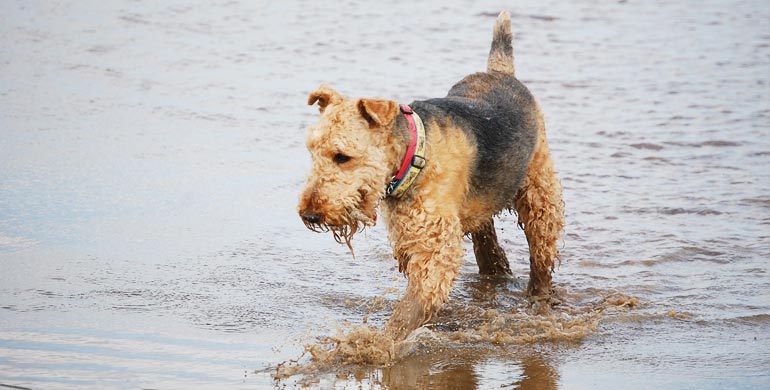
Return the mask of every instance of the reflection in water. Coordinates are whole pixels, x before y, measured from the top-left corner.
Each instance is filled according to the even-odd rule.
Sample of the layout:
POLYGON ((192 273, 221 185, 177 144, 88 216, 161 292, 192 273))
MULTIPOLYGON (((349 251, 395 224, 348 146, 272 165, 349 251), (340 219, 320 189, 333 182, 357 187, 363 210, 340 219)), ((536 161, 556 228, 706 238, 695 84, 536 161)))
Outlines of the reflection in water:
POLYGON ((549 365, 547 360, 533 356, 525 356, 522 361, 523 373, 521 380, 515 381, 512 387, 524 390, 553 390, 557 389, 558 375, 558 371, 549 365))
POLYGON ((557 390, 558 375, 557 370, 549 365, 549 360, 536 355, 530 355, 523 353, 519 360, 506 360, 504 365, 495 364, 491 367, 486 366, 490 351, 470 350, 460 351, 443 351, 424 356, 405 359, 396 366, 382 369, 382 384, 393 390, 417 390, 440 389, 469 390, 499 388, 507 388, 529 390, 557 390))
POLYGON ((479 390, 497 388, 505 388, 529 390, 556 390, 559 379, 558 370, 552 366, 554 359, 543 356, 541 352, 525 347, 510 356, 499 356, 499 348, 489 347, 472 347, 458 349, 441 349, 415 356, 408 357, 392 366, 378 369, 354 368, 338 368, 336 373, 318 374, 306 376, 297 384, 303 388, 341 388, 345 384, 356 383, 355 388, 384 388, 392 390, 425 390, 434 389, 479 390))
MULTIPOLYGON (((509 355, 500 355, 500 349, 495 347, 476 347, 440 349, 408 357, 391 366, 380 368, 369 368, 358 365, 336 367, 333 373, 307 373, 293 385, 300 388, 348 388, 406 390, 452 389, 463 390, 502 388, 540 390, 552 390, 558 388, 559 376, 557 368, 553 366, 554 359, 530 348, 526 347, 509 355)), ((282 386, 291 385, 289 381, 276 382, 282 386)))
POLYGON ((448 352, 444 354, 436 354, 425 356, 407 358, 395 366, 382 369, 382 383, 390 389, 399 390, 421 390, 434 388, 439 389, 477 389, 479 384, 479 378, 475 371, 475 367, 478 362, 478 357, 471 354, 465 354, 448 352))

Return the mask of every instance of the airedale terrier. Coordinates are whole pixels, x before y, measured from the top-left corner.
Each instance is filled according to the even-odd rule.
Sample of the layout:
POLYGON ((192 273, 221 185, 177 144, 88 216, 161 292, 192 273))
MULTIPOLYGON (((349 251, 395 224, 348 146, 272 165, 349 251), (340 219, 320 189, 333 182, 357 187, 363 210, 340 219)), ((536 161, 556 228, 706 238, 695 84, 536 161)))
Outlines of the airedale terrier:
POLYGON ((378 208, 385 219, 394 256, 408 281, 406 292, 386 326, 386 332, 396 340, 404 339, 410 332, 429 320, 447 298, 463 258, 462 236, 470 234, 480 274, 511 274, 507 259, 497 240, 493 218, 505 210, 515 211, 528 241, 530 256, 530 278, 527 291, 534 301, 547 300, 552 291, 551 278, 558 252, 557 243, 564 224, 561 188, 550 156, 542 114, 532 94, 514 75, 512 39, 509 14, 504 11, 499 16, 493 30, 493 38, 486 72, 469 75, 452 87, 446 97, 413 102, 407 106, 386 99, 346 98, 325 84, 309 95, 308 105, 318 104, 321 115, 319 121, 308 129, 306 141, 312 160, 312 168, 298 206, 298 212, 307 227, 315 231, 331 231, 337 241, 348 245, 356 232, 376 223, 378 208))

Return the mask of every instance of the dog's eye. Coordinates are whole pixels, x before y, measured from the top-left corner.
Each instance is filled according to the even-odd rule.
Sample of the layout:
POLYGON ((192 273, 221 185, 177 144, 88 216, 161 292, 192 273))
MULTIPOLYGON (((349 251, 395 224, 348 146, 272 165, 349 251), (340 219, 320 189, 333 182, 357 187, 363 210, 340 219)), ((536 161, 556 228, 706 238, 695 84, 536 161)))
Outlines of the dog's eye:
POLYGON ((341 153, 336 153, 333 158, 334 162, 338 164, 342 164, 348 162, 351 158, 351 157, 341 153))

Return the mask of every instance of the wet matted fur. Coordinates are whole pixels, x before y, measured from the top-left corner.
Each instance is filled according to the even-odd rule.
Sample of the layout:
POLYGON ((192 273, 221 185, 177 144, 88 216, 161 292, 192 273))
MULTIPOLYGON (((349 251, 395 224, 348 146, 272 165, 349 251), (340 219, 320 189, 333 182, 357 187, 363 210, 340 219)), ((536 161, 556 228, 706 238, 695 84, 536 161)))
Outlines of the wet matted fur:
POLYGON ((508 262, 495 234, 493 217, 505 210, 515 211, 527 238, 530 255, 530 280, 527 293, 536 301, 547 300, 551 293, 551 277, 558 254, 557 242, 564 225, 561 189, 549 152, 542 114, 532 94, 515 76, 509 14, 502 11, 496 23, 486 72, 469 75, 452 87, 446 97, 413 102, 409 105, 425 122, 427 143, 425 168, 402 197, 385 197, 385 188, 400 165, 410 138, 408 127, 397 102, 385 99, 347 98, 325 84, 309 95, 308 104, 319 104, 320 120, 308 129, 306 141, 312 160, 312 167, 297 209, 307 227, 315 231, 331 231, 337 241, 349 245, 356 232, 375 223, 378 208, 387 224, 389 239, 400 270, 408 279, 407 289, 386 326, 386 331, 398 341, 429 319, 447 298, 463 258, 462 236, 471 235, 480 272, 492 274, 511 274, 508 262))

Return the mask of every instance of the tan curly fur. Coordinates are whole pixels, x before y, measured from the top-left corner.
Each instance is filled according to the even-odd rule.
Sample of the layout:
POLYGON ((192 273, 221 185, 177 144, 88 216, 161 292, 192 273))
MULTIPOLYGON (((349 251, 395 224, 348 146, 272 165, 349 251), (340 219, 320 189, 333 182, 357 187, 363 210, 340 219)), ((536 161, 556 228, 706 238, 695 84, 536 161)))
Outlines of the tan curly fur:
POLYGON ((565 223, 564 216, 564 204, 562 198, 562 189, 554 168, 547 142, 542 117, 540 115, 540 128, 532 159, 529 166, 525 182, 515 202, 515 208, 518 215, 518 224, 524 231, 527 238, 530 254, 530 262, 531 274, 527 292, 532 296, 548 296, 551 291, 551 274, 554 268, 554 260, 559 259, 558 242, 565 223))
MULTIPOLYGON (((407 277, 408 283, 405 299, 396 307, 387 327, 396 339, 404 338, 409 332, 430 319, 431 315, 446 301, 451 287, 463 258, 462 238, 463 232, 459 214, 460 207, 467 194, 470 160, 474 154, 474 149, 461 130, 454 127, 444 127, 429 138, 426 155, 431 156, 432 163, 423 170, 419 181, 415 183, 411 196, 406 199, 388 199, 384 202, 383 215, 388 227, 390 241, 401 272, 407 277)), ((434 122, 427 126, 437 126, 434 122)))
MULTIPOLYGON (((332 231, 336 240, 352 248, 350 243, 354 234, 367 226, 373 226, 376 218, 376 207, 385 192, 383 183, 387 181, 392 173, 391 168, 403 153, 404 147, 394 139, 392 132, 371 130, 371 121, 362 115, 361 110, 370 106, 381 111, 379 115, 393 119, 398 111, 397 103, 375 99, 348 99, 324 84, 316 91, 310 94, 308 104, 318 103, 323 117, 307 131, 306 142, 313 164, 298 206, 300 214, 309 210, 320 211, 324 218, 316 223, 305 221, 309 229, 316 231, 332 231), (334 156, 341 153, 352 159, 344 164, 334 164, 334 156)), ((392 124, 386 120, 382 125, 386 127, 392 124)))

